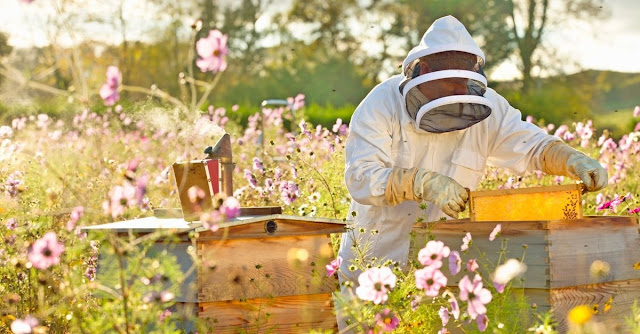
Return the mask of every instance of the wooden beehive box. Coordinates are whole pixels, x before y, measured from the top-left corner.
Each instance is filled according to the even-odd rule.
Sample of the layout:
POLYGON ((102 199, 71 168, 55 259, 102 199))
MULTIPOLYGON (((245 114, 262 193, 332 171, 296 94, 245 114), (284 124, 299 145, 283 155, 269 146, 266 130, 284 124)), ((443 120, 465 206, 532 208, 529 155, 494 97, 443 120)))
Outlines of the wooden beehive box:
MULTIPOLYGON (((412 258, 417 257, 417 251, 426 244, 427 223, 437 240, 441 240, 453 250, 459 251, 466 233, 470 232, 473 238, 473 244, 468 253, 462 255, 464 260, 481 257, 480 252, 492 263, 497 263, 501 247, 500 240, 489 241, 489 235, 497 224, 501 224, 503 238, 508 239, 507 258, 523 258, 528 268, 521 281, 518 277, 513 282, 514 286, 524 286, 524 294, 543 312, 551 308, 559 324, 559 332, 565 332, 568 327, 566 319, 568 312, 577 305, 597 306, 599 311, 594 317, 607 323, 612 328, 620 328, 624 323, 624 317, 629 316, 634 300, 640 299, 640 271, 634 269, 634 264, 640 261, 640 238, 637 217, 614 216, 590 216, 577 219, 539 219, 545 216, 540 214, 536 220, 518 220, 519 216, 505 215, 515 220, 475 221, 464 219, 415 224, 413 230, 417 236, 412 242, 412 258), (609 265, 608 272, 592 272, 592 264, 598 260, 609 265), (605 308, 605 302, 612 306, 605 308)), ((450 287, 456 287, 463 274, 458 274, 447 282, 450 287)), ((526 211, 533 211, 546 205, 543 201, 529 207, 526 211)), ((557 212, 543 210, 544 213, 557 218, 557 212)), ((483 277, 490 277, 488 273, 483 272, 483 277)), ((443 273, 450 275, 447 268, 443 273)), ((564 213, 564 206, 558 206, 564 213)), ((550 194, 550 198, 558 194, 550 194)))
MULTIPOLYGON (((326 278, 325 265, 335 258, 332 250, 330 234, 344 232, 344 222, 340 220, 275 214, 242 216, 222 225, 218 231, 212 232, 180 218, 164 218, 150 217, 123 222, 89 227, 89 230, 101 229, 122 233, 148 233, 158 229, 170 228, 183 237, 178 244, 157 243, 155 251, 166 250, 177 257, 184 273, 193 265, 193 258, 186 252, 190 244, 186 233, 197 231, 196 241, 198 262, 197 270, 189 275, 184 283, 178 301, 184 305, 194 307, 199 318, 210 318, 215 333, 234 333, 238 331, 261 332, 267 330, 280 333, 298 333, 316 329, 336 329, 331 293, 336 289, 337 280, 333 277, 326 278)), ((112 259, 99 258, 98 280, 103 284, 118 283, 110 277, 115 264, 112 259)))

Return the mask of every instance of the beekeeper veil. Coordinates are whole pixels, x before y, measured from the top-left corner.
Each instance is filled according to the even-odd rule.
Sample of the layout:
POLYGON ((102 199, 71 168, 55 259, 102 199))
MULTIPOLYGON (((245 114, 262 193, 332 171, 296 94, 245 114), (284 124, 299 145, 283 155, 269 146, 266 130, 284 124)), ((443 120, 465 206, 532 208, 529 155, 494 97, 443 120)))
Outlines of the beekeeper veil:
POLYGON ((440 133, 465 129, 487 118, 491 114, 492 104, 484 95, 487 87, 487 81, 482 70, 484 63, 484 55, 462 24, 452 16, 446 16, 435 21, 425 34, 418 46, 411 50, 403 63, 404 78, 399 87, 401 93, 404 99, 407 111, 414 122, 415 129, 434 133, 440 133), (419 87, 423 83, 423 90, 430 92, 423 94, 419 87), (425 94, 430 95, 432 99, 427 98, 425 94))

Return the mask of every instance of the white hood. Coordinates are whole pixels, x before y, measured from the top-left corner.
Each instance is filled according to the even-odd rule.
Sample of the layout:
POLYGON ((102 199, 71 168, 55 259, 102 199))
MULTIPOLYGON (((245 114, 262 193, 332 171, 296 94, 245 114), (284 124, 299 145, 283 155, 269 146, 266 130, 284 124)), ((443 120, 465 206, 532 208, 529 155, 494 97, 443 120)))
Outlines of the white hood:
POLYGON ((476 44, 464 25, 454 17, 450 15, 438 19, 433 23, 425 33, 419 45, 413 48, 406 57, 403 63, 403 74, 408 65, 414 60, 428 55, 445 51, 460 51, 474 54, 480 57, 484 64, 485 58, 484 54, 476 44))

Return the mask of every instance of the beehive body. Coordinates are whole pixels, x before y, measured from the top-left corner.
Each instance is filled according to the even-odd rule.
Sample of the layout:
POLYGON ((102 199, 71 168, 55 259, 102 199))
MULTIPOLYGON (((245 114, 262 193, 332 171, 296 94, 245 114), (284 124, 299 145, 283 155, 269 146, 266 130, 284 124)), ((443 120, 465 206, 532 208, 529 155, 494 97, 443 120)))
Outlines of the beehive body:
MULTIPOLYGON (((485 259, 496 264, 502 247, 500 240, 488 241, 489 235, 497 224, 501 224, 503 238, 508 239, 506 258, 523 258, 528 268, 522 280, 514 279, 513 286, 522 286, 531 303, 536 303, 539 310, 545 311, 551 308, 560 324, 559 331, 567 330, 566 316, 569 310, 578 305, 598 305, 599 312, 595 317, 617 327, 624 323, 624 317, 629 315, 634 300, 640 298, 640 271, 634 270, 634 264, 640 260, 640 237, 636 217, 616 217, 594 216, 571 220, 472 222, 468 219, 431 223, 431 232, 453 250, 460 250, 465 232, 470 232, 473 237, 473 244, 465 258, 479 258, 483 252, 485 259), (591 265, 597 260, 606 262, 610 269, 608 273, 591 275, 591 265), (605 304, 611 297, 610 308, 605 312, 605 304)), ((417 250, 426 243, 426 223, 413 226, 416 237, 412 246, 412 253, 415 259, 417 250)), ((451 277, 447 285, 455 287, 464 274, 451 277)))
MULTIPOLYGON (((165 243, 160 240, 150 251, 159 253, 164 250, 177 257, 182 272, 191 272, 182 284, 181 295, 177 297, 178 307, 194 308, 199 318, 210 319, 214 333, 235 333, 241 330, 256 332, 300 333, 314 329, 336 329, 336 322, 333 312, 331 292, 335 291, 337 280, 333 277, 326 277, 324 268, 334 257, 329 234, 343 232, 344 223, 338 220, 290 216, 276 214, 257 216, 244 216, 226 224, 215 232, 191 225, 182 219, 149 217, 141 219, 92 227, 126 234, 130 230, 141 234, 168 227, 183 237, 181 242, 165 243), (194 264, 194 259, 187 253, 191 242, 185 234, 196 231, 197 270, 188 271, 194 264)), ((118 283, 115 259, 101 257, 99 261, 98 281, 107 286, 113 286, 118 283)), ((193 328, 187 324, 186 328, 193 328)))
POLYGON ((329 233, 342 233, 344 223, 335 220, 307 218, 279 215, 252 218, 254 222, 230 227, 226 236, 220 233, 202 232, 197 240, 199 257, 203 262, 198 271, 198 291, 199 317, 215 319, 215 333, 234 333, 241 329, 251 332, 273 330, 279 333, 298 333, 315 329, 334 329, 336 322, 333 312, 331 292, 335 290, 337 281, 334 277, 326 277, 324 268, 334 257, 329 233), (266 234, 267 226, 278 226, 273 234, 266 234))

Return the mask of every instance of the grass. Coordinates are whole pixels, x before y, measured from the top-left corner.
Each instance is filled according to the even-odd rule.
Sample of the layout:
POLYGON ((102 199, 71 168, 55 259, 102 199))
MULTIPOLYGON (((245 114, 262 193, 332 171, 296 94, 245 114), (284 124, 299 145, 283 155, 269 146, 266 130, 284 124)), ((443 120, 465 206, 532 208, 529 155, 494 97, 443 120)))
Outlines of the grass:
POLYGON ((621 109, 612 111, 605 113, 595 113, 593 116, 593 123, 597 126, 596 130, 600 134, 605 128, 611 133, 613 138, 619 138, 628 133, 633 131, 636 123, 640 121, 640 119, 633 117, 633 111, 632 107, 627 109, 621 109))

